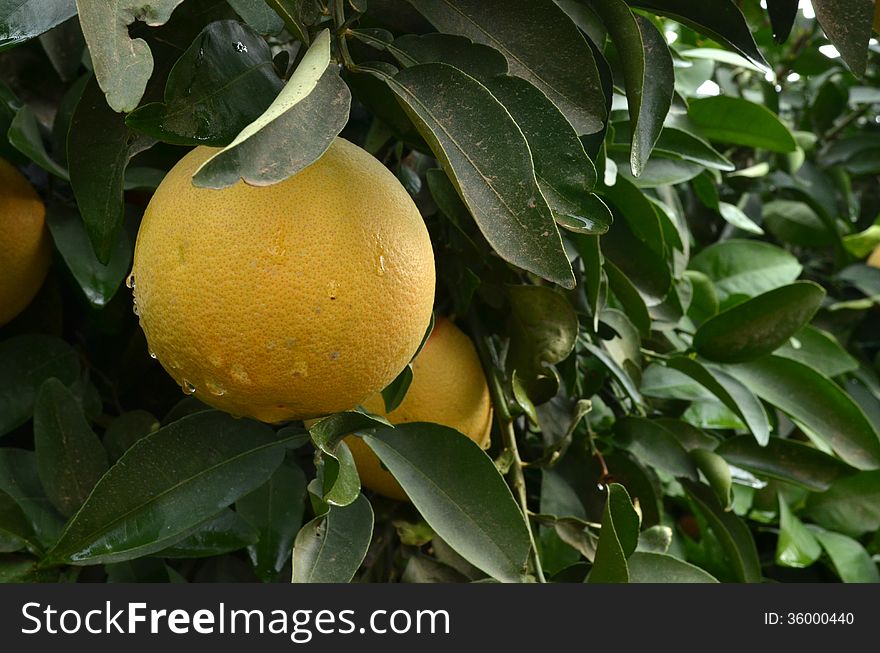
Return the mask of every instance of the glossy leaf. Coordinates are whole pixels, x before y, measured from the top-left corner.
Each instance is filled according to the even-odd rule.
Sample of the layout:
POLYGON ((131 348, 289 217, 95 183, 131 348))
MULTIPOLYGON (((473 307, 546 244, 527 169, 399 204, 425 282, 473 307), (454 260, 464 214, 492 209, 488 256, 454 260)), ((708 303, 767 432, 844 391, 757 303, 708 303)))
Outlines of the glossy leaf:
POLYGON ((204 523, 193 533, 171 546, 157 553, 158 557, 176 559, 201 558, 221 555, 240 550, 257 542, 258 536, 257 530, 237 513, 230 509, 225 509, 216 516, 204 523))
POLYGON ((182 0, 76 0, 79 19, 90 54, 97 80, 107 99, 107 104, 116 112, 129 112, 138 105, 153 71, 154 62, 150 47, 144 39, 131 39, 128 29, 133 22, 141 20, 150 26, 157 26, 165 23, 182 0))
POLYGON ((810 495, 807 504, 807 514, 816 522, 826 528, 855 537, 875 531, 880 527, 880 471, 871 471, 837 479, 825 493, 810 495))
POLYGON ((441 425, 425 423, 409 423, 375 431, 363 438, 400 484, 432 529, 469 562, 499 580, 516 582, 522 579, 530 546, 524 517, 517 507, 509 489, 488 457, 473 441, 454 430, 441 425))
POLYGON ((53 562, 75 564, 94 564, 132 559, 163 549, 190 534, 205 521, 267 480, 282 461, 284 440, 275 440, 274 434, 267 426, 250 421, 238 420, 213 410, 194 414, 172 423, 142 439, 117 462, 100 481, 85 504, 69 523, 58 542, 47 556, 53 562))
POLYGON ((502 52, 507 59, 512 73, 532 83, 558 107, 579 134, 590 134, 601 130, 606 116, 601 84, 593 55, 584 37, 560 8, 551 0, 536 0, 526 3, 508 3, 501 0, 409 0, 439 31, 465 36, 477 42, 492 46, 502 52), (532 38, 522 39, 522 27, 528 26, 532 38), (552 41, 554 48, 545 47, 552 41))
POLYGON ((235 510, 257 531, 257 537, 248 547, 248 552, 256 574, 264 583, 275 579, 290 557, 293 541, 300 529, 305 508, 306 478, 300 467, 284 462, 273 474, 268 481, 254 491, 238 500, 235 510))
POLYGON ((131 267, 132 253, 132 243, 126 230, 121 229, 113 242, 109 260, 105 266, 97 258, 82 220, 74 208, 55 203, 49 205, 46 219, 55 245, 89 302, 94 306, 99 308, 104 306, 116 295, 131 267))
POLYGON ((629 583, 718 583, 716 579, 701 568, 669 555, 661 553, 636 551, 627 561, 629 572, 629 583))
POLYGON ((305 44, 309 45, 309 34, 308 29, 319 17, 321 12, 318 0, 266 0, 266 4, 274 10, 282 19, 290 34, 305 44))
POLYGON ((615 424, 615 441, 635 455, 637 459, 653 467, 661 469, 675 476, 682 476, 698 481, 697 467, 679 442, 662 426, 649 419, 628 416, 617 420, 615 424))
POLYGON ((812 0, 816 17, 829 39, 839 51, 843 59, 856 75, 864 75, 867 63, 868 51, 868 42, 871 37, 871 30, 874 19, 874 8, 869 0, 812 0))
POLYGON ((732 474, 729 466, 725 460, 715 452, 705 449, 694 449, 690 454, 699 470, 705 478, 715 494, 720 505, 726 510, 730 509, 733 501, 732 488, 732 474))
POLYGON ((859 469, 880 469, 880 437, 857 404, 833 382, 802 363, 777 356, 770 356, 752 362, 728 367, 728 371, 753 390, 758 396, 782 410, 830 445, 843 461, 859 469))
POLYGON ((24 105, 17 112, 8 129, 7 136, 10 144, 32 161, 51 174, 65 180, 70 179, 67 170, 54 161, 45 149, 37 120, 29 106, 24 105))
POLYGON ((108 467, 107 455, 99 439, 91 429, 76 398, 61 381, 51 378, 43 384, 36 399, 34 409, 34 437, 37 468, 43 486, 49 499, 63 515, 69 516, 82 506, 91 491, 108 467))
POLYGON ((724 510, 709 487, 682 479, 682 483, 688 495, 692 499, 719 541, 731 570, 739 582, 760 582, 762 578, 761 568, 755 543, 751 533, 745 523, 733 513, 724 510))
POLYGON ((776 355, 796 360, 809 366, 818 372, 828 377, 833 377, 857 370, 859 366, 858 361, 849 354, 831 334, 815 327, 807 325, 796 333, 783 345, 775 351, 776 355))
POLYGON ((718 209, 723 219, 732 226, 743 231, 760 235, 764 234, 764 230, 757 224, 743 211, 735 205, 724 202, 719 202, 718 209))
POLYGON ((801 568, 809 566, 815 562, 821 554, 821 547, 815 537, 791 511, 781 493, 778 498, 779 502, 780 529, 776 552, 776 564, 787 567, 801 568))
POLYGON ((126 116, 126 125, 161 141, 183 145, 227 146, 242 129, 258 118, 278 94, 282 85, 273 68, 271 52, 267 43, 249 28, 234 21, 218 21, 208 24, 173 67, 165 84, 164 101, 145 104, 126 116))
POLYGON ((629 581, 627 558, 634 554, 638 540, 640 519, 624 486, 613 482, 608 487, 608 494, 602 518, 600 535, 592 568, 587 583, 625 583, 629 581))
POLYGON ((268 6, 268 3, 263 0, 227 0, 238 15, 256 32, 263 35, 278 35, 284 27, 284 22, 280 16, 268 6))
POLYGON ((701 133, 709 140, 785 153, 794 151, 797 146, 792 134, 776 115, 764 106, 744 99, 728 96, 716 96, 693 100, 689 103, 688 116, 691 122, 700 129, 701 133))
POLYGON ((77 9, 75 0, 0 0, 0 51, 1 51, 38 36, 76 15, 77 9))
POLYGON ((345 506, 356 500, 360 493, 361 487, 360 480, 354 459, 346 443, 342 440, 332 450, 327 449, 322 452, 321 467, 321 477, 322 497, 323 501, 332 506, 345 506))
POLYGON ((782 43, 787 40, 792 28, 798 12, 799 0, 767 0, 767 6, 773 31, 773 36, 777 43, 782 43))
POLYGON ((356 501, 344 507, 331 507, 329 511, 304 525, 297 535, 293 550, 292 582, 297 583, 345 583, 350 582, 366 555, 372 535, 374 518, 371 504, 361 494, 356 501))
POLYGON ((750 388, 729 374, 721 370, 705 366, 694 360, 684 357, 674 357, 667 362, 668 366, 690 377, 714 395, 748 427, 760 445, 765 445, 769 440, 770 427, 767 415, 762 405, 750 388))
POLYGON ((140 439, 154 432, 160 428, 160 421, 149 412, 142 410, 134 410, 122 414, 111 422, 103 435, 103 444, 111 463, 117 460, 140 439))
POLYGON ((880 574, 877 564, 859 542, 842 534, 814 527, 811 531, 829 557, 841 580, 846 583, 880 583, 880 574))
POLYGON ((5 435, 32 417, 35 398, 40 387, 47 379, 55 377, 68 386, 77 379, 79 371, 79 362, 76 352, 60 339, 44 335, 31 334, 11 338, 0 342, 0 436, 5 435))
POLYGON ((137 137, 125 125, 123 116, 113 113, 93 77, 87 84, 72 116, 67 145, 70 180, 86 230, 99 261, 106 264, 110 261, 122 224, 124 212, 123 192, 126 166, 133 156, 151 146, 154 141, 144 136, 137 137))
POLYGON ((807 324, 816 312, 825 296, 824 288, 812 282, 799 282, 772 290, 734 306, 714 316, 701 325, 694 336, 693 345, 699 354, 711 360, 728 363, 743 362, 759 358, 774 351, 807 324))
POLYGON ((295 174, 317 160, 327 149, 348 121, 351 93, 339 76, 339 69, 330 62, 330 32, 325 30, 316 38, 281 92, 265 112, 243 129, 230 144, 205 161, 193 176, 194 185, 209 188, 225 188, 242 180, 251 185, 265 186, 279 182, 295 174))
POLYGON ((731 295, 739 295, 754 296, 793 282, 800 275, 802 268, 797 259, 785 250, 770 244, 757 241, 732 239, 716 243, 700 251, 690 262, 690 267, 707 275, 715 284, 719 299, 723 301, 731 295))
POLYGON ((817 492, 822 492, 828 489, 836 479, 854 473, 854 469, 834 457, 806 444, 789 439, 773 438, 763 447, 757 445, 753 439, 747 436, 736 436, 722 442, 715 451, 732 464, 752 472, 800 485, 817 492))
POLYGON ((701 138, 689 132, 666 125, 661 132, 655 148, 659 152, 672 154, 682 159, 701 164, 706 167, 728 172, 735 170, 734 164, 716 150, 707 142, 701 138))
POLYGON ((0 448, 0 491, 12 498, 24 514, 35 535, 36 541, 43 547, 49 546, 55 541, 63 526, 63 520, 46 496, 39 478, 34 452, 8 447, 0 448))
POLYGON ((630 162, 630 168, 634 176, 640 176, 658 139, 672 101, 674 83, 673 62, 664 38, 650 21, 634 14, 623 0, 600 0, 592 4, 609 31, 621 61, 626 88, 628 108, 633 129, 630 162))

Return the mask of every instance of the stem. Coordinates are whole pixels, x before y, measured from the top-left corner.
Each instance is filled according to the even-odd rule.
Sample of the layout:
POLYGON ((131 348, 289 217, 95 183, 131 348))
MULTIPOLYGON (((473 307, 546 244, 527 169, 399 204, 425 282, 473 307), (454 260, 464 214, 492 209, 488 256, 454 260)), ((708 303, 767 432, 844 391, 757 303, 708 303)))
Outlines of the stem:
POLYGON ((839 122, 830 129, 822 136, 822 140, 827 142, 836 138, 849 126, 867 113, 871 105, 867 104, 856 111, 852 112, 849 116, 839 122))
POLYGON ((347 44, 345 33, 348 28, 345 18, 344 0, 333 0, 332 11, 332 16, 334 24, 334 36, 337 47, 337 51, 342 63, 347 69, 352 70, 357 68, 350 54, 347 44))
POLYGON ((538 583, 546 583, 531 522, 525 480, 523 472, 524 464, 519 454, 513 422, 498 371, 486 343, 486 337, 481 325, 472 313, 469 322, 470 322, 480 358, 489 378, 489 385, 496 421, 502 434, 505 449, 510 452, 513 460, 508 473, 526 525, 531 548, 532 561, 538 583))

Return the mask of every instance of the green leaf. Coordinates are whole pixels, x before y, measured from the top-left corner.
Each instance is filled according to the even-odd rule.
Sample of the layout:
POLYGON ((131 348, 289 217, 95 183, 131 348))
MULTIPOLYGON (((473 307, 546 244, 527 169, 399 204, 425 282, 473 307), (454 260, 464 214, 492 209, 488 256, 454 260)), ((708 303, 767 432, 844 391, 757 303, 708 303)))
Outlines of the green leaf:
POLYGON ((805 325, 809 322, 818 309, 825 295, 824 289, 816 283, 803 281, 769 291, 732 307, 714 316, 700 326, 693 339, 693 346, 699 354, 711 360, 727 363, 746 362, 769 354, 784 344, 805 325))
POLYGON ((68 171, 55 162, 49 155, 45 149, 37 120, 29 106, 24 105, 17 112, 8 130, 7 135, 10 144, 29 159, 48 172, 64 180, 69 180, 68 171))
POLYGON ((834 244, 837 235, 830 232, 825 223, 807 203, 788 200, 775 200, 765 204, 762 209, 764 225, 779 241, 805 247, 826 247, 834 244))
POLYGON ((689 119, 709 140, 785 153, 795 151, 797 146, 792 134, 776 115, 764 106, 741 98, 719 95, 719 96, 690 100, 688 114, 689 119))
POLYGON ((46 497, 40 482, 34 452, 11 448, 0 448, 0 490, 14 500, 26 517, 38 543, 43 547, 49 546, 55 541, 63 526, 63 520, 46 497))
POLYGON ((721 545, 730 568, 739 582, 757 583, 762 581, 761 567, 755 543, 750 530, 744 522, 732 512, 727 511, 720 505, 711 489, 705 485, 688 481, 683 479, 681 482, 688 495, 709 525, 721 545))
POLYGON ((330 61, 330 32, 325 30, 317 36, 283 89, 266 111, 242 130, 231 143, 203 163, 192 177, 195 186, 210 188, 225 188, 242 180, 251 185, 264 186, 279 182, 295 174, 317 160, 327 149, 348 121, 351 96, 347 86, 339 76, 339 68, 330 61))
POLYGON ((120 230, 113 242, 108 264, 104 265, 97 258, 82 220, 74 208, 58 203, 49 203, 46 219, 56 247, 91 305, 98 308, 105 306, 116 294, 131 267, 132 253, 132 245, 128 232, 124 229, 120 230))
POLYGON ((869 0, 814 0, 813 5, 817 19, 826 35, 839 51, 842 58, 856 75, 861 76, 865 74, 868 55, 868 43, 871 37, 872 22, 874 18, 874 8, 869 0))
POLYGON ((39 550, 39 545, 34 543, 34 531, 28 519, 16 501, 5 492, 0 491, 0 553, 16 552, 27 547, 32 550, 39 550))
POLYGON ((343 507, 334 506, 324 515, 318 517, 304 525, 297 535, 293 550, 292 583, 345 583, 350 582, 366 555, 372 535, 374 518, 371 504, 361 494, 355 502, 343 507))
POLYGON ((153 71, 153 57, 149 46, 143 38, 131 39, 128 27, 136 21, 142 21, 150 26, 162 25, 169 19, 173 11, 184 0, 76 0, 79 20, 89 51, 97 80, 107 97, 107 102, 114 112, 130 112, 138 105, 153 71))
POLYGON ((181 145, 227 146, 240 131, 259 117, 278 94, 282 85, 273 68, 271 51, 267 43, 249 28, 235 21, 216 21, 206 26, 172 68, 165 85, 164 102, 154 102, 141 106, 126 117, 126 125, 158 140, 181 145))
POLYGON ((678 441, 666 428, 652 420, 639 417, 627 416, 617 420, 614 427, 615 435, 615 442, 632 453, 639 460, 652 467, 661 469, 675 476, 681 476, 698 481, 697 467, 678 441))
POLYGON ((230 509, 225 509, 216 516, 204 523, 193 533, 168 548, 164 549, 157 553, 157 557, 179 559, 202 558, 221 555, 242 549, 257 542, 258 536, 257 530, 237 513, 230 509))
POLYGON ((775 351, 776 355, 795 360, 805 364, 829 378, 857 370, 859 366, 858 361, 850 355, 830 333, 814 327, 807 325, 792 336, 789 341, 775 351))
POLYGON ((787 40, 797 16, 798 10, 799 0, 766 0, 774 38, 777 43, 782 43, 787 40))
POLYGON ((530 547, 526 524, 508 488, 490 459, 472 440, 448 427, 426 423, 408 423, 392 428, 381 429, 363 438, 400 484, 432 529, 469 562, 499 580, 517 582, 522 579, 530 547))
POLYGON ((627 316, 638 330, 642 338, 649 338, 651 329, 651 318, 646 303, 631 280, 610 260, 605 260, 604 270, 607 276, 609 287, 622 306, 627 316))
POLYGON ((764 230, 757 224, 743 211, 735 205, 724 202, 719 202, 718 209, 720 214, 725 221, 732 226, 744 231, 760 235, 764 234, 764 230))
POLYGON ((695 449, 701 449, 714 450, 718 445, 718 440, 704 431, 680 419, 665 417, 655 418, 655 422, 662 426, 676 438, 686 451, 692 451, 695 449))
POLYGON ((123 413, 111 422, 103 435, 103 443, 111 462, 115 462, 140 439, 154 432, 160 428, 160 421, 149 412, 142 410, 136 410, 123 413))
POLYGON ((600 534, 592 569, 587 579, 587 583, 625 583, 629 581, 627 558, 633 555, 637 545, 639 534, 640 519, 624 486, 613 482, 608 487, 608 496, 602 518, 600 534))
POLYGON ((699 0, 634 0, 631 4, 658 12, 694 28, 697 32, 727 44, 755 63, 764 66, 766 63, 753 38, 748 24, 735 3, 730 0, 713 0, 710 4, 699 0))
POLYGON ((775 557, 777 564, 785 567, 802 568, 812 565, 821 556, 821 548, 819 543, 813 535, 791 511, 783 496, 779 493, 778 498, 780 519, 778 540, 775 557))
POLYGON ((140 440, 103 477, 78 513, 72 518, 58 542, 46 556, 51 563, 94 564, 133 559, 161 550, 187 536, 207 520, 266 481, 282 462, 284 440, 276 440, 270 427, 248 420, 238 420, 218 411, 204 411, 185 417, 140 440))
POLYGON ((562 10, 551 0, 533 0, 527 3, 510 3, 503 0, 409 0, 439 31, 465 36, 476 42, 491 46, 502 52, 507 59, 512 73, 532 83, 558 107, 579 134, 592 134, 602 129, 606 113, 600 78, 592 52, 584 37, 562 10), (529 38, 523 38, 523 28, 528 25, 529 38))
POLYGON ((122 224, 124 212, 123 190, 125 170, 131 157, 153 145, 153 141, 145 136, 138 136, 126 127, 123 116, 116 114, 107 104, 94 77, 86 85, 72 116, 67 142, 67 151, 71 185, 88 234, 99 261, 106 264, 110 261, 122 224))
POLYGON ((844 535, 816 527, 812 527, 811 531, 829 557, 840 579, 846 583, 880 583, 880 572, 877 565, 862 545, 857 541, 844 535))
POLYGON ((773 438, 763 447, 756 444, 754 440, 747 436, 736 436, 722 442, 715 451, 732 464, 757 474, 771 477, 800 485, 816 492, 822 492, 828 489, 836 479, 854 473, 854 469, 839 460, 807 444, 787 439, 773 438))
POLYGON ((631 555, 627 561, 629 572, 629 583, 718 583, 717 579, 698 567, 667 554, 637 551, 631 555))
MULTIPOLYGON (((672 276, 666 257, 654 249, 656 242, 645 242, 628 223, 626 219, 618 219, 628 214, 615 207, 614 212, 616 220, 609 232, 601 237, 602 252, 611 260, 637 289, 648 307, 652 307, 661 304, 669 292, 672 282, 672 276)), ((628 183, 620 178, 617 183, 628 183)))
POLYGON ((361 487, 360 480, 354 459, 346 443, 342 440, 331 450, 323 450, 320 465, 322 495, 321 497, 326 504, 336 506, 345 506, 356 500, 360 493, 361 487))
POLYGON ((625 154, 617 147, 610 149, 609 154, 614 161, 618 164, 620 175, 630 180, 639 188, 655 188, 659 186, 680 184, 689 181, 701 173, 704 169, 702 165, 660 152, 655 151, 654 156, 646 163, 638 177, 633 177, 626 160, 625 154))
POLYGON ((622 64, 630 119, 633 126, 630 166, 633 176, 640 177, 663 128, 663 123, 670 108, 674 90, 673 62, 664 38, 653 24, 642 16, 634 15, 623 0, 599 0, 592 5, 608 29, 622 64))
POLYGON ((70 516, 79 509, 108 467, 107 455, 99 439, 91 429, 76 398, 61 381, 52 377, 42 385, 34 405, 34 437, 37 468, 43 486, 50 501, 64 516, 70 516))
POLYGON ((689 132, 666 125, 662 130, 656 145, 657 152, 670 154, 687 161, 701 164, 706 167, 728 172, 735 170, 735 165, 716 150, 705 140, 689 132))
POLYGON ((260 35, 278 35, 284 28, 285 24, 281 17, 263 0, 227 0, 229 4, 244 21, 260 35))
POLYGON ((76 15, 77 10, 75 0, 0 0, 0 51, 10 48, 18 44, 38 36, 76 15))
POLYGON ((732 488, 732 477, 730 468, 726 461, 715 452, 705 449, 695 449, 689 453, 708 482, 720 504, 726 510, 730 510, 733 501, 732 488))
POLYGON ((880 471, 871 471, 837 479, 825 493, 810 495, 807 502, 807 514, 821 526, 855 537, 880 529, 880 471))
POLYGON ((396 409, 405 398, 413 379, 413 371, 412 364, 408 363, 396 378, 381 391, 385 412, 389 413, 396 409))
POLYGON ((831 446, 834 451, 847 463, 859 469, 875 469, 880 467, 880 437, 857 404, 834 383, 811 368, 799 362, 776 356, 771 356, 751 362, 728 367, 728 371, 749 387, 760 397, 789 415, 831 446))
POLYGON ((290 557, 292 544, 301 526, 305 508, 306 478, 300 467, 284 462, 273 474, 268 481, 254 491, 238 500, 236 507, 237 512, 257 530, 258 536, 248 547, 248 552, 256 574, 264 583, 275 579, 290 557))
POLYGON ((542 195, 536 179, 528 145, 521 131, 506 110, 484 86, 469 76, 446 64, 428 62, 405 69, 393 77, 381 72, 375 73, 388 85, 430 146, 487 240, 503 259, 569 289, 575 286, 575 281, 552 214, 542 195), (486 138, 486 126, 491 126, 492 138, 486 138))
POLYGON ((686 314, 698 325, 715 315, 719 309, 718 297, 712 280, 706 275, 696 270, 686 270, 684 275, 691 284, 692 290, 692 298, 686 314))
POLYGON ((797 259, 785 250, 770 244, 757 241, 732 239, 716 243, 704 249, 694 256, 689 264, 691 268, 707 275, 715 284, 719 299, 721 303, 731 295, 742 295, 753 296, 777 288, 795 281, 803 270, 797 259))
POLYGON ((679 356, 671 359, 667 362, 668 366, 692 378, 718 398, 724 406, 741 419, 754 436, 759 445, 765 445, 769 439, 770 427, 767 415, 762 405, 748 385, 743 383, 724 371, 704 365, 690 358, 679 356))
POLYGON ((76 352, 60 339, 44 335, 31 334, 16 337, 0 342, 0 436, 7 434, 31 418, 33 412, 34 402, 38 390, 45 380, 54 377, 69 386, 79 377, 79 362, 76 352))
POLYGON ((630 375, 624 370, 606 350, 589 342, 585 342, 584 347, 611 373, 615 380, 619 383, 626 393, 635 404, 643 405, 644 401, 639 391, 637 386, 630 375))
POLYGON ((321 10, 318 0, 266 0, 267 5, 273 9, 282 19, 290 34, 303 43, 309 45, 309 36, 308 27, 315 23, 320 16, 321 10))

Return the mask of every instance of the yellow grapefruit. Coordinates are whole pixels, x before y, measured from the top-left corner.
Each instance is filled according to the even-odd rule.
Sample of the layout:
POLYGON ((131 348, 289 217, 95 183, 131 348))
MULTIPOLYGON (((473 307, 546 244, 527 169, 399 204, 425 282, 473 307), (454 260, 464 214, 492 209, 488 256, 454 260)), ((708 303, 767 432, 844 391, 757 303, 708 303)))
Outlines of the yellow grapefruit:
POLYGON ((185 156, 166 176, 147 207, 137 239, 131 280, 135 305, 152 354, 184 390, 218 409, 268 422, 314 417, 347 409, 385 387, 406 366, 424 335, 432 311, 435 283, 433 252, 426 227, 410 196, 390 171, 364 150, 338 137, 318 161, 282 183, 258 188, 241 182, 220 191, 192 186, 192 175, 216 150, 200 146, 185 156))
POLYGON ((51 259, 51 248, 50 239, 45 223, 45 207, 35 190, 20 172, 7 161, 0 159, 0 259, 2 266, 0 277, 0 325, 6 324, 19 314, 33 299, 46 277, 51 259))

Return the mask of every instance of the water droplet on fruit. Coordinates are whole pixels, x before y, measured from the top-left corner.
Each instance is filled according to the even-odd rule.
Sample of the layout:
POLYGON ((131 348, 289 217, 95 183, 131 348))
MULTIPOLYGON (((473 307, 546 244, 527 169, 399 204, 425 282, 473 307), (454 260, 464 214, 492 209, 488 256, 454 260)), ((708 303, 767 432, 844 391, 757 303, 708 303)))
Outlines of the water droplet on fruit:
POLYGON ((244 368, 241 364, 236 363, 232 367, 230 371, 231 376, 237 381, 244 384, 250 384, 251 380, 248 374, 244 368))
POLYGON ((380 276, 384 275, 386 271, 386 263, 384 255, 380 254, 378 258, 377 274, 380 276))
POLYGON ((153 359, 157 359, 157 354, 153 351, 149 351, 149 356, 153 359))
POLYGON ((195 393, 196 389, 194 385, 190 382, 188 380, 184 379, 181 385, 183 392, 187 395, 191 395, 195 393))
POLYGON ((140 316, 140 312, 136 301, 134 301, 132 305, 132 311, 134 315, 139 317, 140 316))
POLYGON ((125 284, 127 288, 134 290, 136 285, 135 282, 135 277, 133 271, 126 279, 125 284))
POLYGON ((205 388, 211 395, 216 396, 223 396, 226 392, 224 387, 220 384, 214 381, 210 380, 205 380, 205 388))

